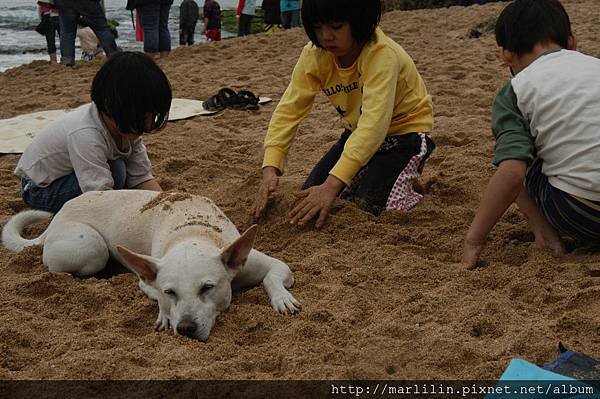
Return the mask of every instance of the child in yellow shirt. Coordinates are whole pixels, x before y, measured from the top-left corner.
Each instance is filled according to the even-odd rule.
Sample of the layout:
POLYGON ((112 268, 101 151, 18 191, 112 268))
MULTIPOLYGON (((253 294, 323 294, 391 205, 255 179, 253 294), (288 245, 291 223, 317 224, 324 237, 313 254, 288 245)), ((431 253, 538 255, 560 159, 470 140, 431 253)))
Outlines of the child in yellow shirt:
POLYGON ((291 81, 272 117, 264 143, 263 174, 254 209, 254 215, 257 219, 263 212, 270 196, 276 189, 279 177, 283 172, 286 157, 300 123, 310 111, 317 93, 323 92, 343 119, 346 128, 339 140, 315 166, 297 196, 301 200, 289 214, 292 224, 304 224, 317 216, 316 228, 322 226, 336 197, 356 202, 362 208, 375 214, 387 209, 409 210, 423 197, 414 191, 412 183, 421 173, 426 159, 434 148, 430 135, 433 123, 432 103, 423 81, 412 60, 402 47, 386 36, 378 26, 382 12, 380 0, 304 0, 301 11, 303 25, 310 41, 304 48, 294 69, 291 81))

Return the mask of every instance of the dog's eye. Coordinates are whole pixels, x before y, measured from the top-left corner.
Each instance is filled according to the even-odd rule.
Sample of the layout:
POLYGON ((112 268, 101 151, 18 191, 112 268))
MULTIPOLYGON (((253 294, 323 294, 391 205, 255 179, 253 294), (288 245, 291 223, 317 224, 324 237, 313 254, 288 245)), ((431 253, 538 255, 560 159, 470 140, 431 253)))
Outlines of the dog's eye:
POLYGON ((203 294, 207 292, 211 289, 214 288, 215 285, 211 283, 207 283, 203 285, 200 290, 200 294, 203 294))
POLYGON ((174 298, 176 298, 176 294, 174 290, 170 289, 167 289, 163 291, 165 294, 174 298))

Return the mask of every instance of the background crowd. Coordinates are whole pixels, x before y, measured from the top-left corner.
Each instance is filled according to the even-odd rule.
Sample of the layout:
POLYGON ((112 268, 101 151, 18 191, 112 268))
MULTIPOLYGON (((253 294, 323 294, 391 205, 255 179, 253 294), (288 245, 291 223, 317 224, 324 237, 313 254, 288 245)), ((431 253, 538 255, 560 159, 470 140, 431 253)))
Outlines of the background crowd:
MULTIPOLYGON (((83 60, 90 60, 103 51, 107 56, 119 50, 116 42, 117 30, 107 19, 103 0, 37 0, 40 22, 36 30, 46 38, 48 54, 51 62, 58 62, 56 38, 59 37, 60 63, 72 67, 75 62, 75 39, 79 37, 83 60)), ((154 58, 167 57, 171 50, 171 35, 168 24, 173 0, 127 0, 126 9, 131 11, 132 21, 136 30, 136 39, 143 42, 143 51, 154 58)), ((179 5, 179 45, 193 45, 197 22, 202 19, 201 30, 207 41, 221 41, 222 17, 221 5, 215 0, 205 0, 203 5, 199 6, 195 0, 183 0, 179 5)), ((265 24, 265 32, 300 27, 300 0, 263 0, 262 5, 263 12, 260 17, 265 24)), ((237 36, 243 36, 252 33, 251 23, 257 16, 257 7, 256 0, 239 0, 236 12, 237 22, 237 36)))

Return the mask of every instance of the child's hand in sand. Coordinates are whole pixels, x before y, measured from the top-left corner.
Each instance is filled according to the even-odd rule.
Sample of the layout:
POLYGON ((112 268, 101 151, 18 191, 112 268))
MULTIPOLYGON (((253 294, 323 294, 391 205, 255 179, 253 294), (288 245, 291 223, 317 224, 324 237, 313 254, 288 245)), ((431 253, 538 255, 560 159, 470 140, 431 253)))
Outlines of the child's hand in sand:
POLYGON ((267 166, 263 168, 263 174, 261 182, 255 202, 254 207, 254 218, 257 219, 259 218, 266 207, 268 200, 272 193, 274 193, 277 187, 278 181, 278 176, 279 172, 275 167, 267 166))
POLYGON ((461 260, 461 264, 468 269, 474 269, 479 259, 480 254, 484 246, 485 241, 481 241, 471 240, 466 238, 464 242, 463 249, 463 255, 461 260))
POLYGON ((303 190, 294 194, 297 198, 302 199, 288 215, 291 219, 290 223, 293 224, 303 225, 318 215, 317 221, 315 225, 317 229, 321 228, 324 224, 330 209, 338 194, 344 186, 343 182, 335 177, 330 175, 323 184, 303 190))

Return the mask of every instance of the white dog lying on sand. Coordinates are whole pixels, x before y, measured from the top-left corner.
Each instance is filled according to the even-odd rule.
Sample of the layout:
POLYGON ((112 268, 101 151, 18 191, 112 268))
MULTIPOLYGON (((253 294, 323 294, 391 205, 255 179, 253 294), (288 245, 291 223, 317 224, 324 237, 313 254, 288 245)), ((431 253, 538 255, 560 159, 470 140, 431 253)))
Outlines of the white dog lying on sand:
POLYGON ((158 301, 159 311, 156 328, 162 330, 172 326, 174 333, 206 341, 219 313, 228 308, 231 300, 232 289, 254 286, 262 282, 274 309, 281 313, 298 313, 302 307, 287 289, 293 285, 293 275, 285 263, 252 249, 257 230, 256 224, 240 236, 234 225, 212 201, 204 197, 181 193, 134 190, 118 190, 99 192, 88 192, 68 202, 54 217, 47 229, 37 238, 29 240, 21 237, 24 226, 53 217, 51 213, 33 210, 24 211, 11 218, 2 230, 2 242, 7 249, 17 252, 30 245, 43 245, 43 263, 50 271, 71 273, 81 276, 91 275, 103 269, 110 255, 136 273, 140 279, 139 286, 149 297, 158 301))

